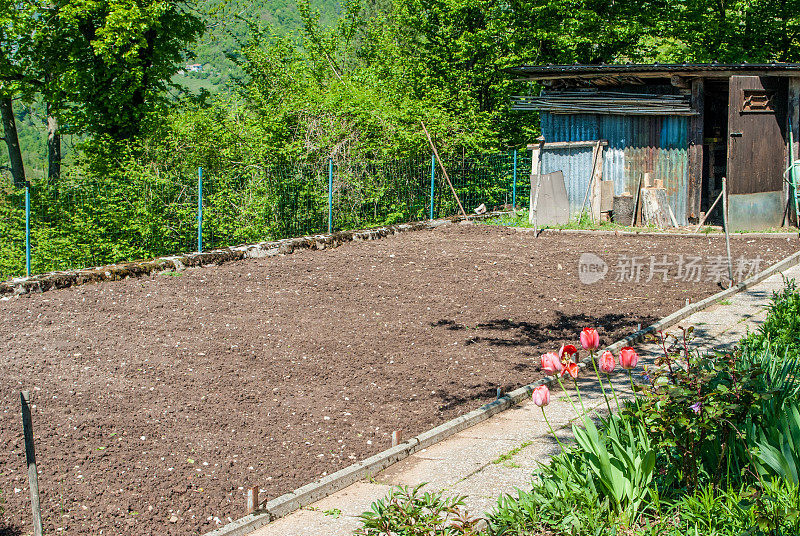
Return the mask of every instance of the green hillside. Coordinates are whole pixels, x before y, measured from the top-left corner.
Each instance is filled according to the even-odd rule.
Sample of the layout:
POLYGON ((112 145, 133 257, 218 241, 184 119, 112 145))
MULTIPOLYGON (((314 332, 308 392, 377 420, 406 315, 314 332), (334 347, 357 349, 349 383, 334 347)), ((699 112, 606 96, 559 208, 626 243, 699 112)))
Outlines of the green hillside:
MULTIPOLYGON (((192 57, 187 58, 187 64, 200 64, 202 71, 180 73, 174 78, 175 82, 186 87, 189 92, 197 94, 202 88, 212 93, 221 89, 230 78, 241 74, 238 68, 229 56, 238 54, 240 43, 246 43, 251 33, 250 27, 254 26, 262 30, 282 36, 287 36, 301 30, 302 22, 295 0, 272 0, 259 2, 208 0, 200 0, 197 8, 206 22, 206 33, 192 49, 192 57)), ((329 26, 335 23, 340 11, 339 0, 311 0, 311 8, 319 12, 321 25, 329 26)))

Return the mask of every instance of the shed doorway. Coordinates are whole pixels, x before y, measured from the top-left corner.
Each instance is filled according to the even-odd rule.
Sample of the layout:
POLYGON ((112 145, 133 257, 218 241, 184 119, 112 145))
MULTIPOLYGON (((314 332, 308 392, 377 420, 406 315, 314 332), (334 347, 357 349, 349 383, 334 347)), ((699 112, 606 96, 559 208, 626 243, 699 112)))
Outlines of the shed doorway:
MULTIPOLYGON (((709 80, 705 82, 704 111, 703 169, 701 197, 701 211, 706 214, 722 190, 722 179, 727 175, 728 146, 727 142, 728 134, 728 115, 729 85, 727 80, 709 80)), ((707 216, 706 223, 714 225, 722 225, 722 203, 717 203, 712 213, 707 216)))

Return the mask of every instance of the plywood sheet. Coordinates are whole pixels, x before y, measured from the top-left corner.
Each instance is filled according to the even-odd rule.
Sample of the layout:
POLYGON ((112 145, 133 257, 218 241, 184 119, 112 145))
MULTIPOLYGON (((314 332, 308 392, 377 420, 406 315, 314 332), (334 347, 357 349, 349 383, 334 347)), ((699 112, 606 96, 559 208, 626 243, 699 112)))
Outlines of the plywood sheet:
POLYGON ((557 171, 549 174, 542 175, 537 211, 537 221, 539 226, 560 225, 564 225, 568 223, 569 219, 569 201, 562 171, 557 171))

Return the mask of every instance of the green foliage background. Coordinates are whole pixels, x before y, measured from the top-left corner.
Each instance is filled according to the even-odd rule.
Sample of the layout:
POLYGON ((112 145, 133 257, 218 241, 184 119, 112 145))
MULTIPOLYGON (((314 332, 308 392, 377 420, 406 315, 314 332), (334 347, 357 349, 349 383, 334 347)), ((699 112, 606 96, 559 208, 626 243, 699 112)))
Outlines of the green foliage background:
MULTIPOLYGON (((471 204, 508 202, 509 150, 523 147, 538 134, 538 115, 510 111, 510 96, 538 89, 514 80, 503 69, 520 64, 713 61, 728 62, 797 61, 800 56, 800 0, 733 0, 729 2, 664 0, 507 0, 281 0, 247 3, 237 0, 202 0, 182 7, 185 20, 175 19, 170 28, 182 43, 183 57, 173 55, 178 41, 165 39, 165 54, 155 75, 164 98, 149 107, 125 109, 137 128, 105 128, 115 102, 126 102, 118 89, 78 78, 65 102, 65 150, 64 173, 56 185, 45 180, 44 95, 26 93, 15 102, 28 176, 33 182, 36 271, 115 261, 191 249, 197 166, 206 170, 210 190, 206 213, 211 244, 222 245, 323 229, 328 159, 332 159, 336 170, 337 228, 423 218, 430 152, 421 122, 425 124, 449 166, 454 167, 471 204), (205 23, 205 35, 193 43, 194 19, 205 23), (186 63, 202 63, 201 73, 183 73, 186 63)), ((19 274, 19 193, 5 187, 0 192, 0 266, 2 275, 19 274)), ((96 55, 111 54, 113 69, 124 69, 127 56, 109 43, 123 43, 132 29, 108 27, 96 55)), ((66 12, 77 13, 82 4, 77 0, 63 0, 66 12)), ((113 0, 94 0, 87 5, 97 10, 113 0)), ((153 0, 147 6, 173 6, 171 2, 153 0)), ((5 151, 0 152, 0 167, 7 163, 5 151)))

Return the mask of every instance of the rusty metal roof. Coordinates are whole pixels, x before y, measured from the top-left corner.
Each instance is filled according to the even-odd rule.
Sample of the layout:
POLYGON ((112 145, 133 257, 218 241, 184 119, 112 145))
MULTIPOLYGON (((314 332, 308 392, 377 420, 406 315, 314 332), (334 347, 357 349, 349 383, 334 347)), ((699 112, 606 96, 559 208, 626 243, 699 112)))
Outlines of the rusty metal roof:
POLYGON ((735 73, 748 72, 769 72, 773 74, 783 73, 794 76, 800 76, 800 63, 740 63, 734 64, 712 63, 697 63, 663 64, 647 64, 555 65, 524 65, 505 69, 508 73, 529 79, 545 79, 557 77, 564 77, 587 78, 631 75, 631 76, 654 77, 684 74, 690 76, 702 76, 707 72, 710 76, 721 75, 727 72, 735 73))

